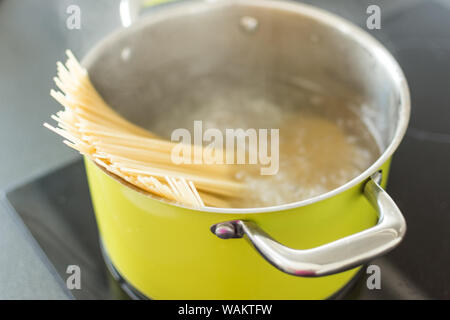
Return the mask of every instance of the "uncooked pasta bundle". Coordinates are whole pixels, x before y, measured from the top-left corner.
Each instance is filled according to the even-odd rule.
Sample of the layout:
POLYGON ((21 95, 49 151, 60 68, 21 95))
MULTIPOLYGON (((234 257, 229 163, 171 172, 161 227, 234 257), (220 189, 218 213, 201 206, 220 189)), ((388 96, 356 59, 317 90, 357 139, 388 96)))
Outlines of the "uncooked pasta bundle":
MULTIPOLYGON (((65 109, 51 116, 57 122, 58 126, 54 127, 46 123, 43 125, 65 138, 64 143, 84 155, 109 172, 131 184, 154 195, 190 206, 199 207, 205 206, 228 207, 228 199, 240 196, 244 188, 242 184, 234 180, 233 173, 229 166, 223 165, 194 164, 174 164, 171 158, 171 152, 176 144, 159 138, 150 132, 133 124, 122 117, 107 104, 92 85, 87 72, 79 63, 71 52, 67 51, 68 60, 64 66, 61 62, 57 62, 57 75, 54 79, 56 85, 61 91, 51 90, 51 94, 65 109)), ((188 146, 194 148, 203 148, 200 146, 188 146)))

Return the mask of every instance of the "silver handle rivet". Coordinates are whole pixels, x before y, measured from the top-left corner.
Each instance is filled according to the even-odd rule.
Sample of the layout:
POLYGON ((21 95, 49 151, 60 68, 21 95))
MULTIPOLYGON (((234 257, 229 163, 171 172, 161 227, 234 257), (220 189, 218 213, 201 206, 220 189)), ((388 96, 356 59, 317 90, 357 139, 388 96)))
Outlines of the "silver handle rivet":
POLYGON ((221 223, 217 225, 214 231, 214 234, 220 238, 225 239, 229 239, 235 237, 236 233, 236 229, 234 225, 231 223, 226 223, 221 223))

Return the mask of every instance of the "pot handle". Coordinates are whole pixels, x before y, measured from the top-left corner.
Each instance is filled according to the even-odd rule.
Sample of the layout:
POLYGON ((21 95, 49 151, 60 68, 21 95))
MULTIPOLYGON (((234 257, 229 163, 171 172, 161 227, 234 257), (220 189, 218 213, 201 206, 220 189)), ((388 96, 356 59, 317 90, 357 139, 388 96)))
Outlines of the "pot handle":
POLYGON ((144 8, 161 4, 168 2, 178 1, 176 0, 121 0, 120 2, 119 9, 121 22, 123 27, 128 27, 134 23, 138 18, 140 13, 144 8))
POLYGON ((373 227, 357 233, 314 248, 303 250, 297 250, 284 246, 272 238, 260 228, 254 221, 238 220, 219 223, 212 226, 211 231, 221 239, 242 238, 244 234, 261 255, 270 263, 282 271, 292 275, 304 277, 318 277, 333 274, 354 268, 391 250, 401 242, 406 232, 406 223, 399 209, 392 199, 380 186, 381 172, 376 172, 364 186, 364 194, 373 206, 378 210, 378 223, 373 227))

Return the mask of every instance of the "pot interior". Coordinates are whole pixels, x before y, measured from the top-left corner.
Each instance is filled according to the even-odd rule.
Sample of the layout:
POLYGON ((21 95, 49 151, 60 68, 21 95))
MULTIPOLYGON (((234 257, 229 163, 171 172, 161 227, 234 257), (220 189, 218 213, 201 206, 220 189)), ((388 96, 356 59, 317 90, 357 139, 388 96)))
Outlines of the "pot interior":
POLYGON ((293 116, 299 108, 312 115, 319 113, 327 118, 348 120, 354 137, 362 138, 371 157, 369 165, 362 168, 355 177, 373 164, 398 136, 403 106, 397 71, 384 52, 379 52, 378 44, 359 31, 356 35, 352 26, 306 6, 276 1, 221 1, 209 3, 195 1, 172 5, 143 17, 136 25, 113 34, 92 51, 85 61, 92 81, 105 100, 129 120, 169 139, 172 131, 177 128, 192 129, 194 120, 203 120, 205 127, 226 128, 281 128, 286 122, 298 120, 293 116))

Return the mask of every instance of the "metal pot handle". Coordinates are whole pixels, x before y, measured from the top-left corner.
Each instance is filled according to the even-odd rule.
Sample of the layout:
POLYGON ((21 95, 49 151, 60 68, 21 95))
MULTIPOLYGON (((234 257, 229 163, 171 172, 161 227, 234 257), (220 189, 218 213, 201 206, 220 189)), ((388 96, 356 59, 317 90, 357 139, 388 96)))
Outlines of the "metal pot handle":
POLYGON ((123 27, 128 27, 134 23, 138 18, 140 13, 144 8, 161 4, 169 2, 178 1, 176 0, 121 0, 119 7, 121 23, 122 23, 123 27))
POLYGON ((304 277, 316 277, 328 275, 354 268, 391 250, 401 242, 406 232, 406 223, 398 207, 387 193, 380 187, 381 173, 377 171, 364 186, 364 194, 373 206, 378 210, 378 222, 376 226, 321 246, 304 250, 297 250, 284 246, 272 238, 252 221, 238 220, 219 223, 212 226, 211 231, 217 236, 223 239, 240 238, 246 235, 248 239, 262 256, 273 265, 282 271, 292 275, 304 277))

